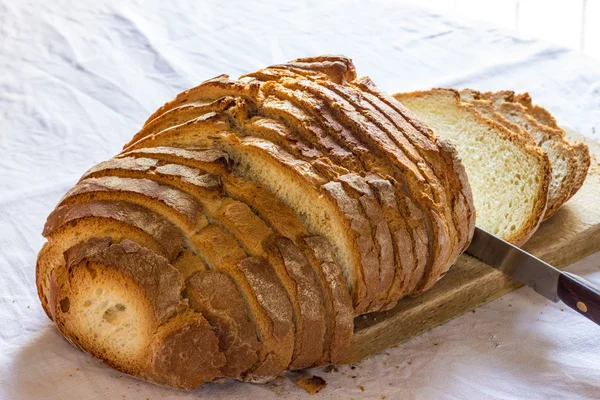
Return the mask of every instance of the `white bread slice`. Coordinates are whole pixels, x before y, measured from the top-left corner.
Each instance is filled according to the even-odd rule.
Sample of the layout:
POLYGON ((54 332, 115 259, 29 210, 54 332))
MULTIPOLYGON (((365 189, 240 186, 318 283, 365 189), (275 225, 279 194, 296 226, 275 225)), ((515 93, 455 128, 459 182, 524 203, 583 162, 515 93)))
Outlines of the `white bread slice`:
POLYGON ((435 89, 424 92, 400 93, 393 96, 423 119, 435 131, 436 135, 453 140, 465 167, 473 192, 478 226, 513 243, 521 244, 531 236, 543 218, 546 206, 551 168, 547 156, 540 150, 529 145, 523 139, 482 115, 471 105, 461 103, 459 93, 450 89, 435 89), (480 168, 485 159, 486 168, 480 168))

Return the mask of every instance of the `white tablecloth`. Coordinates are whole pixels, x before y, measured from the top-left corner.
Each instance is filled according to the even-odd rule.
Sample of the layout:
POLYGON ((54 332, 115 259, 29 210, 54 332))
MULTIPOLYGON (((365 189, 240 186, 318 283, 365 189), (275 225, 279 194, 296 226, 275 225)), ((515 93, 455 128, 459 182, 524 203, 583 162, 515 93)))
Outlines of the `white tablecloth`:
MULTIPOLYGON (((576 53, 476 23, 465 23, 396 2, 321 1, 273 2, 261 5, 248 1, 191 2, 148 1, 0 1, 0 399, 66 399, 283 398, 309 396, 289 379, 266 385, 232 383, 210 384, 187 395, 141 382, 110 369, 68 345, 45 316, 37 299, 34 280, 35 255, 44 241, 40 234, 46 217, 61 196, 88 167, 115 154, 152 111, 179 92, 222 72, 233 76, 297 57, 325 53, 342 53, 353 58, 360 74, 369 75, 383 90, 394 91, 440 86, 471 87, 490 90, 509 88, 530 91, 536 101, 548 107, 563 124, 591 137, 600 135, 600 66, 576 53)), ((311 371, 329 382, 318 398, 429 399, 600 398, 600 328, 560 305, 550 303, 523 288, 351 368, 339 367, 339 372, 311 371)), ((570 269, 600 283, 600 257, 595 255, 570 269)))

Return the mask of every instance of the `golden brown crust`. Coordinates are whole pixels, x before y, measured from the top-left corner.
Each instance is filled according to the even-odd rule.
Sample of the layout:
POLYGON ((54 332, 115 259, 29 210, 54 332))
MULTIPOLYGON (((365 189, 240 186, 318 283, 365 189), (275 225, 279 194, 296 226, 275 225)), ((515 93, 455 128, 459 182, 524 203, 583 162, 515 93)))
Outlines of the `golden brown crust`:
POLYGON ((256 327, 249 317, 244 300, 232 280, 227 275, 217 271, 200 271, 192 275, 187 281, 185 290, 191 307, 201 313, 209 322, 213 328, 219 340, 220 351, 225 355, 227 362, 221 369, 224 375, 237 379, 241 379, 244 373, 258 361, 258 355, 261 345, 257 338, 256 327))
POLYGON ((223 375, 222 369, 226 363, 226 356, 220 352, 217 338, 212 328, 204 317, 200 314, 187 311, 159 327, 155 335, 155 339, 150 349, 151 358, 147 372, 142 372, 143 377, 161 385, 187 390, 193 389, 205 382, 209 382, 223 375))
POLYGON ((354 327, 354 311, 351 297, 339 266, 335 263, 331 246, 323 237, 313 236, 303 238, 305 252, 315 266, 315 272, 322 289, 326 310, 327 332, 323 356, 321 364, 338 363, 345 357, 346 352, 350 345, 354 327))
POLYGON ((295 328, 295 344, 294 353, 288 369, 302 369, 314 366, 321 360, 324 349, 325 329, 323 297, 312 268, 304 253, 288 238, 277 237, 268 245, 272 255, 270 259, 274 258, 278 261, 272 261, 272 265, 280 265, 284 268, 291 287, 288 291, 288 296, 293 300, 295 328), (293 296, 289 294, 293 291, 293 296))
POLYGON ((196 227, 201 216, 202 208, 198 201, 189 195, 170 186, 160 184, 148 179, 136 179, 107 176, 105 177, 84 179, 66 193, 64 197, 60 200, 59 205, 67 205, 94 200, 120 200, 134 203, 147 207, 171 218, 180 225, 192 230, 196 227))
POLYGON ((184 237, 180 229, 157 214, 139 205, 118 201, 96 201, 92 202, 61 206, 57 207, 49 216, 44 227, 43 236, 49 237, 66 224, 76 225, 78 220, 89 218, 102 218, 114 220, 131 226, 143 231, 154 239, 163 249, 163 255, 169 259, 172 259, 181 251, 184 237))

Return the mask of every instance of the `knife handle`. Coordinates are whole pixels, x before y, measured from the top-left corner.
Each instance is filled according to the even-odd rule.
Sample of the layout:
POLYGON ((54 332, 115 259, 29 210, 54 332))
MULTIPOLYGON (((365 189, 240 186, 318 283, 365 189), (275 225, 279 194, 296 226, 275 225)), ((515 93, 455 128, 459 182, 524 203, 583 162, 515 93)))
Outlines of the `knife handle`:
POLYGON ((588 281, 576 275, 566 272, 562 272, 558 281, 558 297, 568 306, 597 324, 600 325, 600 290, 588 281))

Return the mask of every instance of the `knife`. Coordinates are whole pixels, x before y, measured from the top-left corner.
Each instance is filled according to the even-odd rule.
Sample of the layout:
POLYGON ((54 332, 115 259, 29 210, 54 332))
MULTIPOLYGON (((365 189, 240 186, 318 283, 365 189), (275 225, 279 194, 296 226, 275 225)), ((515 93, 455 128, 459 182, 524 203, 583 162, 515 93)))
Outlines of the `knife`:
POLYGON ((574 274, 562 271, 486 231, 476 227, 472 241, 466 252, 476 258, 508 275, 512 278, 530 287, 541 295, 554 302, 561 300, 568 306, 600 326, 600 290, 586 280, 574 274))

